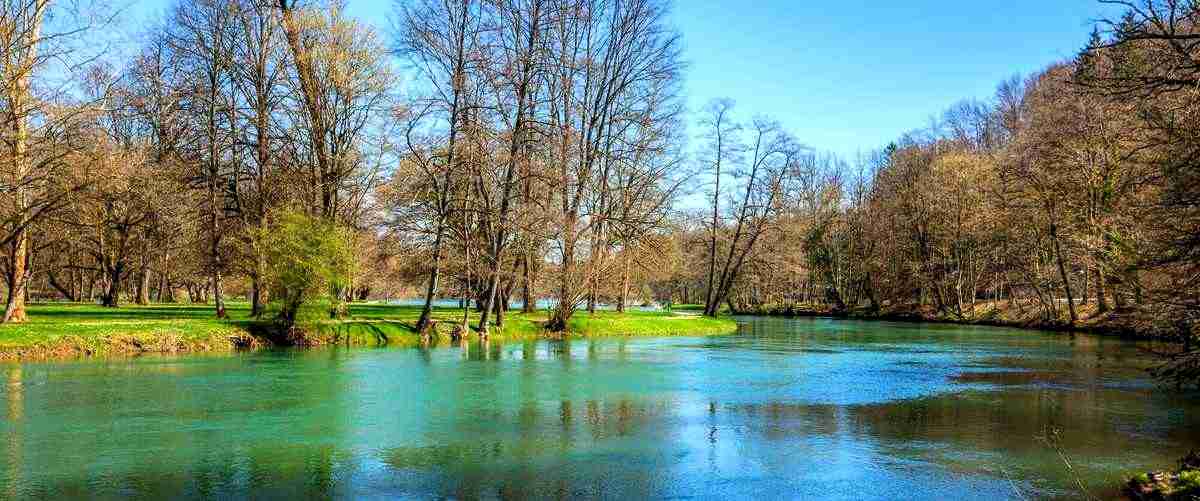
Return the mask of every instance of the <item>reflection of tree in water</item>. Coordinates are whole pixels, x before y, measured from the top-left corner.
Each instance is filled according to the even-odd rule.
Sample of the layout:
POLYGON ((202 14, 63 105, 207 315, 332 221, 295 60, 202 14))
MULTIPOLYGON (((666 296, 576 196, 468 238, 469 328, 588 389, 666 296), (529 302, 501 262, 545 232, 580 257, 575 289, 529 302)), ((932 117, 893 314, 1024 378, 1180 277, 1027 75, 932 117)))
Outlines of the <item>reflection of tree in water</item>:
POLYGON ((7 499, 16 499, 18 495, 18 490, 22 481, 21 469, 23 465, 22 456, 23 436, 22 432, 24 413, 24 395, 22 369, 20 364, 13 364, 6 370, 6 383, 3 390, 6 404, 6 422, 0 424, 0 430, 4 430, 6 455, 0 480, 3 484, 7 499))
POLYGON ((823 435, 832 435, 838 433, 844 414, 839 406, 820 404, 804 404, 777 402, 768 402, 759 404, 734 404, 723 406, 710 403, 710 413, 716 416, 716 427, 739 426, 753 430, 765 440, 793 440, 799 437, 807 437, 823 435))
POLYGON ((398 490, 440 496, 471 498, 494 496, 509 497, 552 496, 557 492, 563 497, 596 496, 618 492, 625 496, 651 496, 657 489, 655 468, 646 466, 647 456, 657 454, 651 442, 644 442, 645 448, 631 447, 621 440, 662 436, 665 417, 673 410, 670 402, 644 402, 626 399, 608 401, 593 400, 581 402, 566 400, 555 402, 524 401, 512 416, 492 415, 488 420, 492 432, 481 434, 473 422, 478 415, 454 414, 452 428, 476 433, 450 433, 459 437, 476 436, 475 440, 391 448, 381 455, 398 480, 406 483, 398 490))
MULTIPOLYGON (((1111 488, 1119 485, 1120 476, 1127 473, 1122 465, 1184 455, 1187 447, 1200 442, 1200 430, 1187 426, 1169 425, 1170 416, 1151 416, 1145 421, 1144 408, 1148 395, 1142 392, 1109 390, 1070 390, 1022 387, 1003 390, 1002 396, 994 392, 967 392, 872 405, 849 407, 850 424, 856 433, 878 440, 888 454, 937 463, 957 471, 995 475, 1012 474, 1031 481, 1037 487, 1072 493, 1076 485, 1055 449, 1059 446, 1093 488, 1111 488)), ((1015 377, 1011 373, 997 372, 994 380, 1004 382, 1015 377)))
POLYGON ((340 353, 332 351, 280 354, 278 360, 260 359, 261 369, 243 366, 235 359, 220 361, 215 365, 177 363, 131 365, 121 370, 139 372, 134 379, 123 373, 105 376, 102 368, 82 379, 79 374, 69 375, 90 385, 38 385, 38 397, 51 403, 41 408, 65 412, 22 435, 13 436, 27 452, 48 457, 24 458, 45 468, 24 482, 22 495, 39 498, 236 498, 250 493, 271 498, 324 498, 333 495, 342 472, 356 468, 351 457, 339 457, 336 446, 344 442, 351 419, 343 414, 354 407, 341 400, 352 393, 340 353), (232 392, 222 386, 221 374, 236 373, 259 379, 259 388, 232 392), (82 428, 69 425, 73 422, 105 424, 82 428), (92 415, 74 415, 73 408, 92 415), (105 451, 124 451, 116 456, 105 451))

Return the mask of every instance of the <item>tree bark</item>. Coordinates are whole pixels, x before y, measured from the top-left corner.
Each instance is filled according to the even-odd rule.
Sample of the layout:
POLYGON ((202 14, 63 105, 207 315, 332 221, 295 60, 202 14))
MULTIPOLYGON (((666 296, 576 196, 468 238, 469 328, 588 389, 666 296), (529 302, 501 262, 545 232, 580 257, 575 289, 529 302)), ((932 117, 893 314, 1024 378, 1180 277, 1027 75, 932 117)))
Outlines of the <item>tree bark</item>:
POLYGON ((617 306, 617 311, 623 314, 626 310, 629 296, 630 278, 630 257, 629 255, 630 249, 627 248, 623 250, 623 262, 621 280, 621 289, 617 306))
POLYGON ((1073 324, 1078 322, 1078 317, 1074 302, 1073 294, 1070 282, 1065 266, 1058 235, 1057 225, 1053 220, 1050 224, 1050 231, 1053 242, 1056 258, 1057 266, 1066 293, 1071 323, 1073 324))
POLYGON ((63 285, 57 278, 57 277, 52 270, 47 273, 47 280, 50 286, 59 292, 68 301, 75 302, 79 300, 74 289, 74 283, 67 285, 63 285))
POLYGON ((1106 284, 1105 282, 1107 278, 1104 273, 1102 266, 1097 266, 1095 278, 1095 291, 1098 313, 1106 313, 1109 309, 1108 302, 1106 296, 1106 284))
POLYGON ((3 319, 4 323, 18 323, 27 321, 25 294, 30 272, 27 268, 28 235, 25 230, 21 228, 20 233, 13 242, 12 251, 10 255, 10 287, 3 319))
POLYGON ((150 302, 150 270, 147 262, 143 259, 143 263, 139 271, 139 280, 137 288, 137 298, 136 303, 139 305, 148 305, 150 302))

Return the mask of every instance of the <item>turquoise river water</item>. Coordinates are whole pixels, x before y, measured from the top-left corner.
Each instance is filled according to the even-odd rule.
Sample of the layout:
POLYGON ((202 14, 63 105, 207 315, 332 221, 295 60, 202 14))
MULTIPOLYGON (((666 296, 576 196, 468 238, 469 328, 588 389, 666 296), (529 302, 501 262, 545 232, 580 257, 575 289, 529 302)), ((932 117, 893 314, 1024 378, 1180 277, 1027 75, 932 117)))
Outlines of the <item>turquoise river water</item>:
POLYGON ((0 498, 298 499, 303 498, 588 498, 1061 499, 1117 497, 1120 481, 1132 472, 1167 466, 1200 443, 1200 396, 1158 387, 1144 372, 1154 361, 1146 346, 1117 339, 981 327, 831 320, 743 318, 740 333, 731 336, 578 340, 412 348, 288 350, 209 355, 0 365, 0 498))

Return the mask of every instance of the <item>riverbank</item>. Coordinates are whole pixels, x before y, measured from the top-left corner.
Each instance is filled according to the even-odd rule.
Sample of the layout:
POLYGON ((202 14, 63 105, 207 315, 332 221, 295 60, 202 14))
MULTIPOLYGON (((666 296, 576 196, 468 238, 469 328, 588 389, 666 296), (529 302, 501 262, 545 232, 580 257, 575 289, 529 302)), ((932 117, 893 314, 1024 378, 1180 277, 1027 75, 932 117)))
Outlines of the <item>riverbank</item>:
POLYGON ((1125 487, 1125 492, 1130 499, 1138 501, 1154 501, 1193 500, 1200 496, 1200 454, 1193 452, 1180 461, 1178 469, 1143 473, 1136 475, 1128 481, 1125 487))
POLYGON ((1001 302, 978 302, 974 310, 962 316, 958 316, 937 312, 933 307, 903 306, 887 306, 876 309, 863 308, 844 311, 837 311, 826 305, 811 304, 767 305, 736 312, 737 315, 752 315, 786 317, 821 317, 871 320, 979 325, 1063 332, 1081 332, 1133 339, 1161 339, 1162 335, 1157 332, 1149 315, 1134 309, 1112 310, 1102 313, 1098 312, 1094 303, 1076 305, 1079 320, 1073 324, 1064 318, 1058 319, 1044 319, 1035 305, 1019 305, 1001 302))
MULTIPOLYGON (((248 304, 232 303, 228 305, 229 320, 216 320, 211 304, 162 304, 113 308, 67 303, 30 304, 28 323, 0 325, 0 360, 10 361, 98 356, 124 356, 157 353, 217 352, 285 345, 407 346, 420 344, 420 339, 413 327, 421 311, 418 307, 365 303, 351 305, 349 319, 312 322, 302 324, 293 338, 284 338, 273 332, 269 323, 250 319, 248 304)), ((715 335, 735 332, 737 324, 731 320, 659 312, 598 312, 594 314, 580 312, 573 318, 567 335, 571 337, 622 336, 715 335)), ((527 314, 513 312, 506 315, 504 329, 493 328, 490 338, 499 341, 537 338, 549 335, 543 327, 547 319, 546 311, 527 314)), ((461 309, 434 309, 434 319, 440 321, 439 337, 449 341, 452 324, 461 319, 461 309)))

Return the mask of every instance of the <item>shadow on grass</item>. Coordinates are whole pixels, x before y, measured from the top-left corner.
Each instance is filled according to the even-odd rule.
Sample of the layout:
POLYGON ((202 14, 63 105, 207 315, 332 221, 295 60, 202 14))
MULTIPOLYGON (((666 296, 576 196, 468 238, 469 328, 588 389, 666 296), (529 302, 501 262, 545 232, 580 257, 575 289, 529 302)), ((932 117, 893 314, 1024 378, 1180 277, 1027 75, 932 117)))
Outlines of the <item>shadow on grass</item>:
MULTIPOLYGON (((89 304, 40 304, 30 310, 31 317, 58 320, 76 319, 81 320, 91 319, 106 320, 120 319, 125 320, 217 320, 214 306, 199 304, 137 306, 133 305, 114 307, 105 307, 89 304)), ((236 306, 228 306, 225 311, 236 316, 249 316, 249 309, 236 306)))

